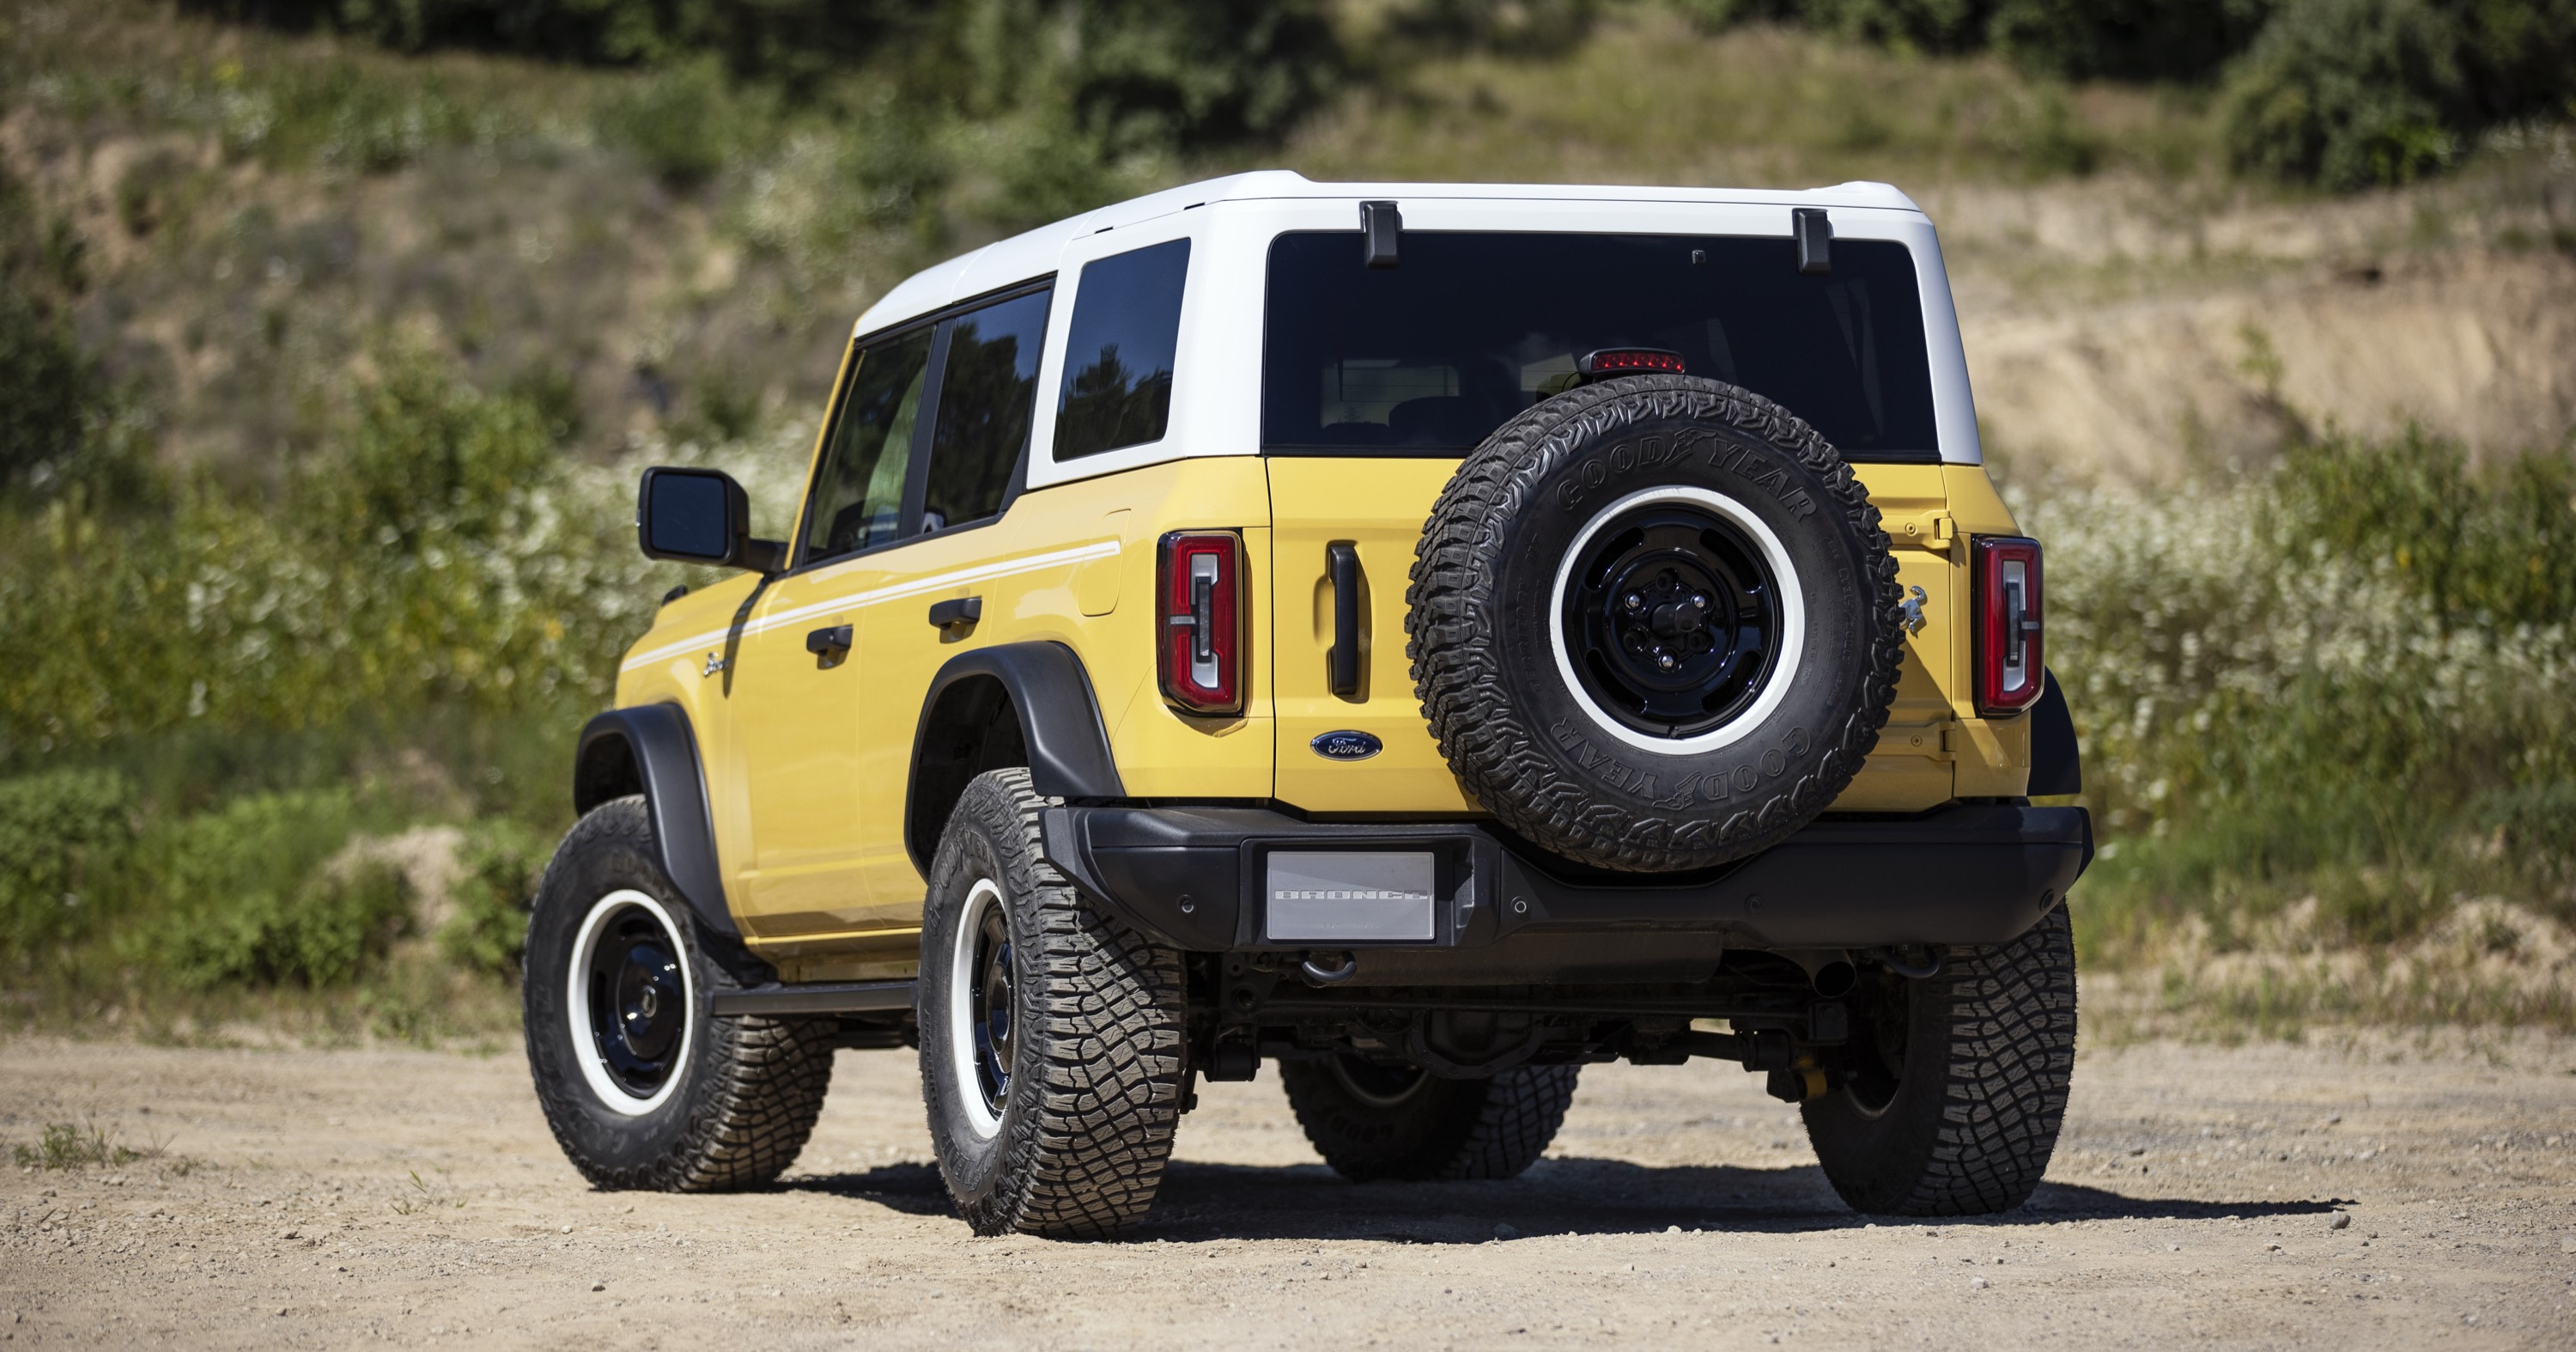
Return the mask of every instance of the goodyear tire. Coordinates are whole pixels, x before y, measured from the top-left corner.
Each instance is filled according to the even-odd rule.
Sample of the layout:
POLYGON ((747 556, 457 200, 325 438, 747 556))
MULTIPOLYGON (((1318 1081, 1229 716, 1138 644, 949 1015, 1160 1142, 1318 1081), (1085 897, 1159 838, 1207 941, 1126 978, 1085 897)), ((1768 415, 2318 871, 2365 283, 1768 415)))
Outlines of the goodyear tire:
POLYGON ((1840 455, 1803 421, 1757 394, 1687 375, 1608 379, 1542 402, 1499 429, 1462 463, 1436 504, 1418 548, 1408 595, 1408 654, 1425 715, 1448 763, 1485 808, 1521 837, 1575 862, 1619 871, 1668 872, 1711 866, 1763 850, 1809 821, 1849 785, 1885 722, 1901 653, 1896 577, 1876 510, 1840 455))
POLYGON ((2067 910, 2061 904, 2024 936, 2005 944, 1951 951, 1937 975, 1911 981, 1871 967, 1856 992, 1854 1036, 1834 1090, 1801 1106, 1808 1133, 1826 1177, 1846 1203, 1864 1213, 1915 1216, 1991 1214, 2022 1205, 2042 1178, 2062 1126, 2074 1062, 2076 1023, 2075 959, 2067 910))
POLYGON ((524 1037, 537 1095, 554 1136, 577 1169, 598 1188, 714 1192, 766 1185, 792 1163, 812 1131, 829 1085, 835 1029, 831 1020, 710 1017, 713 996, 739 986, 734 973, 747 959, 719 963, 660 862, 645 799, 640 794, 607 802, 587 813, 561 843, 538 888, 523 963, 524 1037))
POLYGON ((1539 1158, 1561 1126, 1577 1084, 1578 1066, 1521 1066, 1484 1079, 1445 1079, 1416 1068, 1382 1067, 1345 1053, 1317 1059, 1282 1061, 1281 1074, 1292 1109, 1312 1145, 1332 1169, 1353 1182, 1515 1178, 1539 1158))
POLYGON ((919 980, 920 1063, 929 1126, 943 1179, 959 1212, 978 1235, 1021 1232, 1074 1239, 1111 1236, 1143 1216, 1153 1201, 1180 1117, 1184 1072, 1184 983, 1180 957, 1092 909, 1038 852, 1038 813, 1053 802, 1034 793, 1025 768, 990 771, 971 781, 953 812, 933 862, 919 980))

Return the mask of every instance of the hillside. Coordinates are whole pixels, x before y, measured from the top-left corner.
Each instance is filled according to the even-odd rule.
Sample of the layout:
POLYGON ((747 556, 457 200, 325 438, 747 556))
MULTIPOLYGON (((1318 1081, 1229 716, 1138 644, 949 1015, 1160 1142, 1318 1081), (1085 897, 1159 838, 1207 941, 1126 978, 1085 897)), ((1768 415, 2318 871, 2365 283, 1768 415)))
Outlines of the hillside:
MULTIPOLYGON (((689 573, 636 558, 626 514, 641 463, 715 462, 743 477, 770 526, 796 493, 815 419, 853 317, 911 269, 1084 206, 1204 175, 1279 165, 1316 177, 1790 185, 1882 178, 1912 193, 1941 226, 1989 449, 2025 521, 2050 540, 2052 663, 2067 680, 2104 847, 2077 915, 2088 961, 2119 972, 2147 1021, 2576 1021, 2576 323, 2576 135, 2564 119, 2493 126, 2405 185, 2337 195, 2244 172, 2211 85, 2060 81, 1990 54, 1919 55, 1773 24, 1695 26, 1678 2, 1576 5, 1591 21, 1539 34, 1373 40, 1394 4, 1336 6, 1346 59, 1287 112, 1204 135, 1167 120, 1088 121, 1059 66, 1012 87, 1009 63, 878 56, 822 83, 733 79, 712 59, 565 62, 230 23, 135 0, 0 13, 0 439, 0 803, 0 1019, 131 1008, 167 1031, 244 1010, 423 1039, 492 1025, 514 961, 527 880, 566 821, 560 767, 654 597, 689 573)), ((1271 68, 1238 52, 1219 94, 1261 88, 1271 68)))
MULTIPOLYGON (((406 58, 359 43, 208 24, 118 0, 104 5, 28 7, 12 21, 0 163, 29 189, 33 216, 76 241, 78 334, 158 410, 163 456, 253 469, 314 435, 313 405, 394 332, 450 352, 477 384, 538 394, 594 456, 652 434, 722 439, 811 413, 850 317, 905 271, 1009 229, 1025 217, 983 143, 952 155, 947 182, 915 184, 872 128, 814 121, 690 75, 567 68, 464 53, 406 58)), ((1281 145, 1123 163, 1103 190, 1139 190, 1230 168, 1281 164, 1317 177, 1799 185, 1870 176, 1899 184, 1936 214, 1954 270, 1981 410, 1997 446, 2016 459, 2153 477, 2193 462, 2236 462, 2278 445, 2292 416, 2377 435, 2412 417, 2487 452, 2553 443, 2576 419, 2576 157, 2565 125, 2493 136, 2460 175, 2342 199, 2256 186, 2219 172, 2210 112, 2179 93, 2028 82, 1995 59, 1916 60, 1771 27, 1706 34, 1661 9, 1624 9, 1571 48, 1540 57, 1452 54, 1351 89, 1281 145)))

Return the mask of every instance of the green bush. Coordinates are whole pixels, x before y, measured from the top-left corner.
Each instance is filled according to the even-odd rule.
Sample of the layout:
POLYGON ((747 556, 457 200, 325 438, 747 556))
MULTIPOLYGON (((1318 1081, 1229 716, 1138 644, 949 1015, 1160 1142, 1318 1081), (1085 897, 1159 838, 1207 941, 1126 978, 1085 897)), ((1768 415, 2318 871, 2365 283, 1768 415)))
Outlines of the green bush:
POLYGON ((0 781, 0 959, 14 966, 54 946, 84 935, 106 899, 98 893, 102 886, 112 887, 129 861, 136 806, 130 782, 112 772, 74 769, 39 773, 0 781))
POLYGON ((2084 737, 2087 786, 2107 843, 2090 895, 2219 915, 2313 892, 2353 937, 2376 942, 2408 934, 2461 890, 2508 889, 2545 908, 2573 914, 2568 895, 2542 883, 2562 869, 2570 840, 2547 814, 2576 795, 2576 511, 2568 492, 2576 465, 2566 447, 2476 474, 2457 445, 2412 432, 2379 444, 2339 438, 2295 451, 2277 470, 2204 489, 2146 495, 2110 488, 2048 494, 2029 501, 2023 521, 2050 542, 2052 658, 2084 737))
POLYGON ((451 898, 454 910, 435 936, 441 956, 459 968, 516 980, 525 943, 530 905, 539 879, 551 855, 551 842, 513 821, 478 821, 468 832, 460 857, 461 873, 451 898))
POLYGON ((2072 79, 2115 78, 2207 81, 2261 32, 2276 0, 1998 0, 1984 26, 1985 40, 2024 69, 2072 79))
POLYGON ((78 350, 70 335, 64 298, 79 285, 76 254, 67 257, 41 223, 30 192, 0 163, 0 411, 0 502, 14 493, 49 490, 72 472, 86 444, 91 411, 105 393, 94 363, 78 350))
POLYGON ((143 854, 156 876, 159 962, 183 983, 200 989, 229 985, 340 986, 361 976, 405 930, 411 917, 411 887, 399 871, 377 860, 340 859, 361 819, 349 793, 325 791, 252 795, 150 832, 142 843, 143 854))
POLYGON ((2425 0, 2294 0, 2229 73, 2223 107, 2230 159, 2241 168, 2341 189, 2405 182, 2437 169, 2457 153, 2453 131, 2467 78, 2457 17, 2425 0))

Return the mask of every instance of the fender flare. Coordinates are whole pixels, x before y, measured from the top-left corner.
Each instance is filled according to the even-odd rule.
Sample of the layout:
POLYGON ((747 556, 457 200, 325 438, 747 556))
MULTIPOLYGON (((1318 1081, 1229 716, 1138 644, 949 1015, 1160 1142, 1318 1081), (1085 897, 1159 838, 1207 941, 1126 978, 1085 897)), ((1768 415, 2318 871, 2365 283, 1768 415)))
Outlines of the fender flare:
POLYGON ((1068 645, 1048 639, 1001 644, 960 653, 941 666, 923 698, 907 773, 904 839, 916 866, 927 879, 932 864, 921 844, 922 813, 935 809, 920 801, 929 735, 944 695, 964 681, 988 678, 996 682, 1007 697, 1021 733, 1033 790, 1042 795, 1074 801, 1118 800, 1125 797, 1098 702, 1082 660, 1068 645))
POLYGON ((2082 792, 2079 748, 2070 710, 2054 671, 2044 671, 2044 692, 2030 714, 2030 776, 2026 792, 2029 797, 2069 795, 2082 792))
POLYGON ((702 769, 691 723, 685 710, 677 704, 663 703, 609 710, 592 718, 581 733, 575 758, 574 805, 579 814, 615 798, 639 792, 646 797, 662 866, 705 931, 739 942, 741 935, 727 905, 702 769))

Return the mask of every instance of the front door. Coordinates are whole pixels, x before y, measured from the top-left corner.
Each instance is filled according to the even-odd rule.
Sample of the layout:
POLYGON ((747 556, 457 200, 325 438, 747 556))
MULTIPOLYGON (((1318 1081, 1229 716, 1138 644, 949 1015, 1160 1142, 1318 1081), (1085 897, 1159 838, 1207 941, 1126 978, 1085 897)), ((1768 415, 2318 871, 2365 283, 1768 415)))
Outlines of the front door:
POLYGON ((934 334, 927 326, 876 341, 852 356, 818 462, 790 572, 768 583, 754 603, 726 676, 751 821, 751 855, 739 878, 747 928, 757 938, 809 937, 873 927, 873 909, 859 858, 867 803, 860 791, 861 710, 876 694, 881 675, 857 638, 858 598, 884 576, 885 551, 905 534, 905 494, 929 421, 923 409, 934 334))

